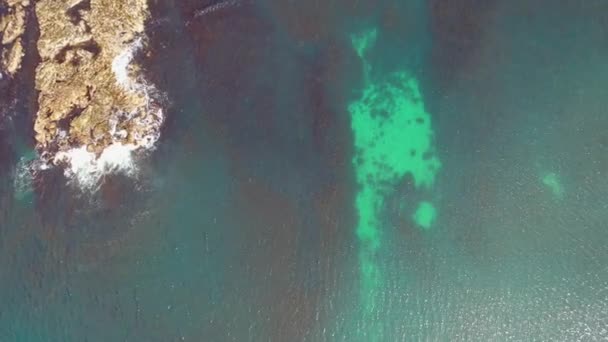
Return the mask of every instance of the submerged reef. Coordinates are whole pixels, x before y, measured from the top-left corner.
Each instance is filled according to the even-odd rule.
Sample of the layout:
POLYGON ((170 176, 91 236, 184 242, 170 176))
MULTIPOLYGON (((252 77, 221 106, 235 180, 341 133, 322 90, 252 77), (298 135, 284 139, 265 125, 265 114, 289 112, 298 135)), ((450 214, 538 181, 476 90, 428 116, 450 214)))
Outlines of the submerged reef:
MULTIPOLYGON (((411 178, 415 190, 428 190, 433 187, 436 176, 442 165, 435 152, 431 115, 425 107, 422 91, 417 78, 406 69, 399 69, 389 73, 375 72, 367 56, 374 46, 378 36, 376 28, 351 36, 354 50, 361 59, 364 79, 361 96, 349 104, 348 109, 351 116, 351 125, 355 149, 353 164, 359 189, 355 202, 358 219, 356 234, 359 244, 359 262, 361 278, 361 296, 365 314, 372 316, 378 307, 385 278, 379 262, 385 242, 383 229, 385 225, 381 218, 387 199, 394 191, 396 186, 407 177, 411 178)), ((426 230, 431 227, 436 218, 436 210, 431 202, 423 201, 411 218, 419 228, 426 230)), ((373 335, 379 340, 383 340, 380 336, 373 335)))

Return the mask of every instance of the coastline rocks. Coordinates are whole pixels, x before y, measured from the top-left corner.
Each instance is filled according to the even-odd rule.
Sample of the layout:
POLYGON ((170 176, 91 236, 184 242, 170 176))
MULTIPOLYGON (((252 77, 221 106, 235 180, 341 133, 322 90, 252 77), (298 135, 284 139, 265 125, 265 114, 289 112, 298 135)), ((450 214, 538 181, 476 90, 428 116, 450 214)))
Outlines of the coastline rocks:
POLYGON ((15 75, 21 67, 21 63, 24 55, 24 49, 22 40, 26 27, 26 12, 27 8, 30 4, 29 0, 9 0, 5 1, 0 1, 0 36, 1 42, 0 69, 0 78, 11 77, 15 75))
POLYGON ((36 70, 36 88, 39 92, 39 108, 34 127, 38 147, 47 161, 58 163, 63 161, 52 159, 57 153, 84 147, 89 152, 98 155, 107 147, 116 143, 136 148, 150 146, 150 140, 156 140, 163 114, 152 98, 153 88, 145 83, 139 75, 137 65, 133 62, 145 47, 145 24, 149 14, 147 0, 41 0, 34 4, 40 30, 40 36, 37 46, 41 61, 36 70))

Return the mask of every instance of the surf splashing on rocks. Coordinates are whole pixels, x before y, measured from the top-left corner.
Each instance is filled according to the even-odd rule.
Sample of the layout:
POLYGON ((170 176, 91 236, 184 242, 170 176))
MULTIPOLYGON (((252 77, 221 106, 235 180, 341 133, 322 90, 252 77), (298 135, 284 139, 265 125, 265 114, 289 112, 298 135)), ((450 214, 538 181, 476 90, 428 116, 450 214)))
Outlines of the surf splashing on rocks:
POLYGON ((72 180, 76 182, 82 188, 88 190, 97 190, 104 175, 111 173, 121 173, 130 176, 136 176, 137 172, 137 166, 134 160, 133 154, 137 147, 131 144, 124 145, 120 143, 115 143, 106 147, 98 157, 95 153, 87 151, 86 146, 71 149, 67 151, 58 153, 55 157, 55 162, 67 162, 65 173, 72 180))
POLYGON ((135 57, 144 47, 145 43, 143 37, 139 37, 118 55, 114 59, 112 63, 112 70, 114 74, 118 85, 126 92, 135 94, 143 97, 145 99, 143 108, 138 108, 135 112, 127 113, 118 113, 110 118, 112 136, 118 138, 128 132, 116 131, 117 123, 128 121, 138 128, 132 132, 135 149, 141 148, 149 150, 153 149, 160 136, 160 129, 164 120, 164 115, 163 108, 159 105, 161 96, 159 91, 139 74, 133 77, 130 73, 130 67, 135 57))
MULTIPOLYGON (((162 96, 158 90, 144 79, 140 73, 133 72, 132 67, 136 55, 142 51, 145 45, 144 37, 138 37, 123 50, 113 59, 111 67, 117 83, 126 93, 141 96, 144 100, 142 106, 130 112, 118 111, 112 114, 109 119, 109 126, 112 143, 107 146, 99 153, 90 152, 86 146, 80 146, 56 153, 50 162, 55 165, 63 165, 65 176, 83 190, 94 192, 98 189, 104 176, 113 173, 119 173, 136 178, 138 171, 135 154, 153 150, 160 136, 160 130, 164 120, 164 112, 160 104, 162 96), (127 125, 133 128, 129 131, 119 128, 127 125), (130 135, 129 144, 123 141, 130 135)), ((48 167, 47 163, 42 166, 48 167)))

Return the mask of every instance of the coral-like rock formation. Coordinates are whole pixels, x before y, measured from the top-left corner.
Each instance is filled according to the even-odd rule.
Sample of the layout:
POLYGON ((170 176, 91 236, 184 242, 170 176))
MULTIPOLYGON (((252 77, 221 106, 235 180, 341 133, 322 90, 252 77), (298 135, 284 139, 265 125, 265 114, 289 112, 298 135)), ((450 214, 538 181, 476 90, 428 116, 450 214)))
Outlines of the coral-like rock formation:
POLYGON ((39 92, 39 109, 34 127, 39 148, 50 157, 59 152, 74 148, 86 147, 89 152, 98 153, 113 143, 127 144, 136 147, 152 143, 156 139, 162 116, 159 109, 151 103, 150 88, 139 79, 137 67, 133 61, 145 46, 144 28, 148 15, 147 0, 38 0, 35 8, 40 30, 40 36, 37 45, 41 61, 36 71, 36 87, 39 92))
POLYGON ((13 76, 19 71, 24 54, 22 38, 25 32, 26 26, 26 12, 27 8, 30 4, 30 0, 9 0, 5 1, 0 1, 0 41, 1 45, 0 66, 1 70, 0 78, 8 76, 13 76))

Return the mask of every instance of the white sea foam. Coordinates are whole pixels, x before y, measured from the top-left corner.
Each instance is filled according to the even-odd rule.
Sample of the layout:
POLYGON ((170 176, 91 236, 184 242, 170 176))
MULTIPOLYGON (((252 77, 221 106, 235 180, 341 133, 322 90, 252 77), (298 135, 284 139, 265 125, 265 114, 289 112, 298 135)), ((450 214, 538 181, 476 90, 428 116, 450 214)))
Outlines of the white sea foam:
POLYGON ((32 193, 32 181, 34 169, 32 167, 32 160, 31 156, 27 155, 21 157, 15 168, 15 172, 13 180, 14 184, 14 194, 15 198, 21 200, 25 198, 32 193))
POLYGON ((139 36, 113 59, 111 68, 115 76, 117 82, 124 90, 132 92, 140 92, 145 85, 140 84, 129 75, 129 68, 137 52, 141 50, 144 46, 143 39, 139 36))
MULTIPOLYGON (((157 92, 156 88, 141 78, 129 76, 129 67, 136 55, 144 46, 144 38, 138 37, 120 53, 115 57, 112 63, 112 69, 118 85, 126 91, 141 96, 145 99, 145 104, 144 108, 139 108, 136 113, 122 113, 122 121, 131 121, 136 127, 143 128, 134 133, 134 143, 136 147, 146 149, 152 149, 160 134, 160 127, 164 120, 164 114, 162 108, 155 102, 153 97, 157 92)), ((115 135, 116 126, 121 118, 114 116, 111 120, 112 135, 115 135)), ((125 133, 118 131, 121 135, 125 133)))
POLYGON ((33 193, 33 182, 39 171, 45 170, 49 168, 49 165, 41 159, 35 151, 32 150, 24 153, 20 158, 15 167, 14 172, 13 184, 14 186, 14 195, 16 199, 21 200, 28 198, 33 193))
POLYGON ((164 113, 154 97, 158 93, 156 89, 139 76, 132 76, 129 69, 136 55, 144 46, 144 41, 141 37, 136 39, 130 44, 113 59, 111 68, 115 76, 117 84, 126 92, 135 94, 143 97, 145 105, 129 113, 121 112, 113 113, 109 120, 110 132, 113 142, 99 154, 89 152, 85 145, 56 153, 52 160, 53 164, 60 165, 65 165, 65 175, 83 189, 93 191, 97 189, 104 175, 112 173, 120 173, 131 176, 136 176, 138 169, 134 158, 137 151, 154 149, 156 142, 159 138, 161 126, 164 120, 164 113), (126 124, 138 128, 131 132, 132 138, 132 143, 128 144, 121 143, 129 133, 125 129, 118 129, 119 124, 126 124))
POLYGON ((114 143, 105 148, 99 156, 94 153, 87 151, 86 147, 75 148, 57 153, 54 159, 55 164, 66 163, 65 174, 71 179, 76 182, 79 187, 88 190, 96 190, 103 176, 110 173, 121 173, 126 175, 133 176, 137 174, 137 166, 134 160, 133 152, 136 150, 136 146, 129 144, 114 143))

